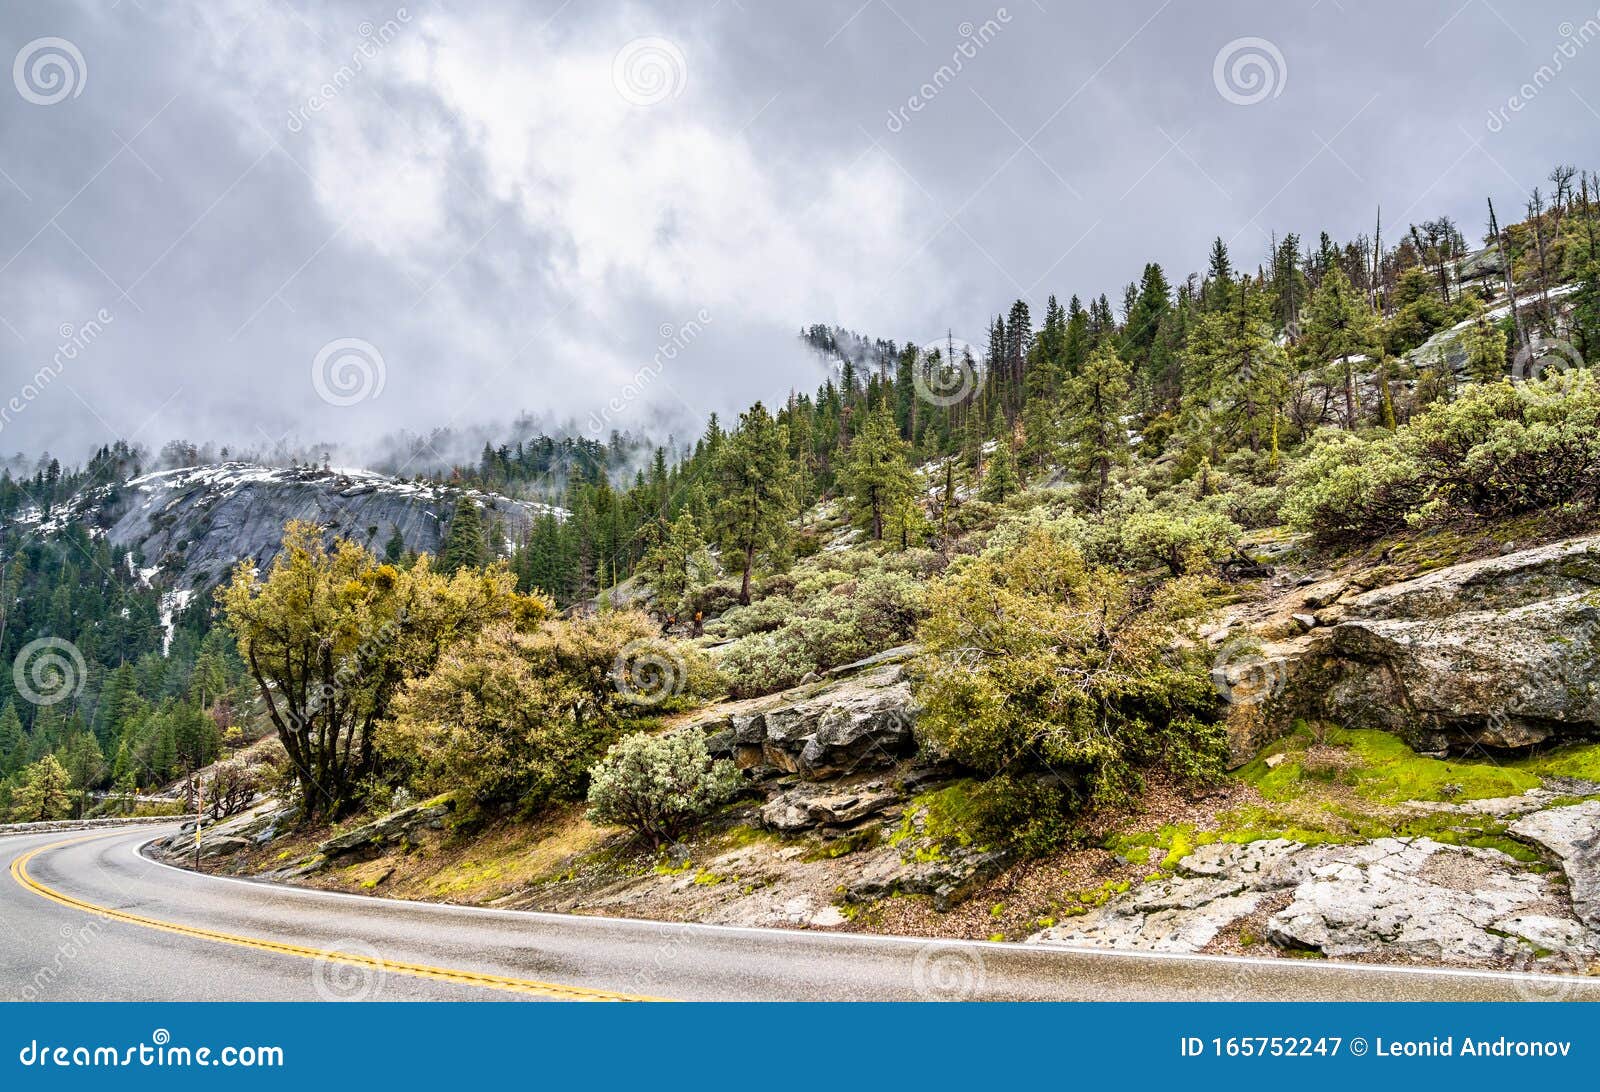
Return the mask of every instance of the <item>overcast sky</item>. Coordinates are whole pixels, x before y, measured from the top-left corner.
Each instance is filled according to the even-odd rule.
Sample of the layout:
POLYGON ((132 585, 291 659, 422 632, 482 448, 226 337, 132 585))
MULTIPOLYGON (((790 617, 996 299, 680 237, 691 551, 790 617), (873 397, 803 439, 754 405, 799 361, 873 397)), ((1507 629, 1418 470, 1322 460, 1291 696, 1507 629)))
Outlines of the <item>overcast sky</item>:
POLYGON ((1379 203, 1390 229, 1448 212, 1478 241, 1489 195, 1510 214, 1557 161, 1600 167, 1600 0, 1239 0, 1009 0, 1005 5, 877 0, 615 4, 585 0, 365 0, 8 0, 0 17, 0 59, 13 61, 0 101, 0 451, 52 449, 72 461, 116 435, 154 446, 177 436, 267 447, 280 437, 362 443, 391 431, 507 421, 520 410, 576 421, 579 430, 677 427, 821 380, 794 334, 821 321, 903 341, 953 334, 980 343, 988 317, 1020 295, 1040 314, 1048 294, 1112 294, 1154 259, 1176 280, 1201 266, 1218 232, 1248 267, 1264 260, 1271 232, 1369 233, 1379 203))

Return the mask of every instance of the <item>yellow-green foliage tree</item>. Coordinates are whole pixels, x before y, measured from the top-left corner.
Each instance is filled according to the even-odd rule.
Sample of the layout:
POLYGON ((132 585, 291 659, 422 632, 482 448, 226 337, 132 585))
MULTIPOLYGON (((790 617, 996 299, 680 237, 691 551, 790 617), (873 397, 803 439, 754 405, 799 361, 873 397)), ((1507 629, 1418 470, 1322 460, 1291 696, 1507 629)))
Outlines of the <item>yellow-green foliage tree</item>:
POLYGON ((47 755, 22 771, 22 782, 12 793, 10 818, 16 822, 43 822, 68 818, 73 813, 74 797, 69 774, 52 753, 47 755))
POLYGON ((635 611, 615 611, 567 620, 553 619, 526 631, 506 623, 492 626, 447 648, 432 673, 411 681, 395 702, 395 717, 381 728, 380 750, 406 780, 423 792, 451 791, 476 806, 514 801, 529 810, 549 800, 579 795, 586 772, 618 737, 628 718, 705 685, 710 670, 703 656, 659 637, 649 617, 635 611))
POLYGON ((328 546, 318 526, 293 521, 286 526, 282 548, 264 578, 252 562, 242 562, 217 596, 288 758, 303 817, 339 818, 355 806, 360 785, 376 766, 375 731, 405 680, 430 673, 443 649, 494 624, 528 628, 551 612, 546 599, 516 593, 514 577, 501 565, 484 570, 464 569, 450 577, 434 571, 426 555, 408 570, 381 563, 363 547, 343 539, 328 546))
POLYGON ((1218 772, 1225 745, 1221 730, 1209 722, 1217 701, 1203 664, 1181 652, 1180 636, 1203 602, 1202 584, 1194 577, 1168 582, 1151 593, 1117 572, 1089 565, 1065 533, 1035 525, 1010 547, 959 560, 928 593, 930 612, 919 634, 928 651, 918 668, 919 736, 962 763, 991 775, 1029 770, 1052 771, 1067 778, 1083 802, 1117 799, 1136 783, 1137 767, 1163 761, 1186 774, 1218 772))

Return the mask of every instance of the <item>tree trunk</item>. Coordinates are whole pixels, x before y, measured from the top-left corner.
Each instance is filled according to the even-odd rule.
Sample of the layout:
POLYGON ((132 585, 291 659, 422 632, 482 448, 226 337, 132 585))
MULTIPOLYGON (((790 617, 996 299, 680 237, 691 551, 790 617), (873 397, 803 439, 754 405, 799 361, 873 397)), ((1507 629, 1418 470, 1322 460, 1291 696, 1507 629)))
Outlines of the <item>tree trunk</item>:
POLYGON ((1357 409, 1353 365, 1348 355, 1342 358, 1344 379, 1344 393, 1346 424, 1347 431, 1355 431, 1357 418, 1357 409))
POLYGON ((1505 286, 1508 294, 1515 332, 1521 351, 1525 358, 1531 352, 1531 345, 1518 308, 1513 271, 1513 259, 1508 235, 1502 233, 1499 229, 1491 198, 1488 203, 1491 236, 1495 239, 1500 251, 1505 286))

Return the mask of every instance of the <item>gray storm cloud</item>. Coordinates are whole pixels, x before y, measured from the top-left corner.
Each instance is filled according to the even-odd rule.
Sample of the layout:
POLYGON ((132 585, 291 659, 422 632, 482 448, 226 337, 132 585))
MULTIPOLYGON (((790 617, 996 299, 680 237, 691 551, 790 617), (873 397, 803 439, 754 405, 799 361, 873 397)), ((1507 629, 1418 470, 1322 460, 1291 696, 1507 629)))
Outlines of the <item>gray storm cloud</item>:
POLYGON ((13 60, 11 85, 0 83, 0 451, 51 450, 74 461, 113 436, 157 446, 175 436, 266 449, 285 440, 377 452, 385 437, 444 428, 473 440, 526 411, 542 423, 692 436, 704 415, 816 385, 822 374, 794 334, 817 321, 902 340, 954 335, 980 343, 988 316, 1012 299, 1119 291, 1151 259, 1181 279, 1221 233, 1244 268, 1264 260, 1272 233, 1368 232, 1379 203, 1391 225, 1450 213, 1476 239, 1486 195, 1516 210, 1555 163, 1593 157, 1600 88, 1596 5, 1174 3, 822 4, 309 3, 108 4, 9 5, 0 16, 0 58, 13 60))

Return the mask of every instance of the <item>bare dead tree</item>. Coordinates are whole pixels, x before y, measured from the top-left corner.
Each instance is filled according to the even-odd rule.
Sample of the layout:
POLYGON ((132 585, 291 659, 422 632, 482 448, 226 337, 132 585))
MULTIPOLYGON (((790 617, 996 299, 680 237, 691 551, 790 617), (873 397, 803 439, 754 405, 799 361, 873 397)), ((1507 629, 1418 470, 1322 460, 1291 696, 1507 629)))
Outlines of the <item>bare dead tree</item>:
POLYGON ((1531 347, 1527 333, 1521 318, 1516 292, 1513 269, 1514 259, 1512 252, 1508 233, 1502 233, 1499 227, 1491 198, 1488 202, 1490 237, 1494 239, 1499 250, 1505 285, 1508 295, 1516 337, 1521 352, 1528 353, 1531 347))

